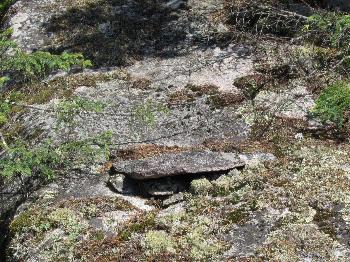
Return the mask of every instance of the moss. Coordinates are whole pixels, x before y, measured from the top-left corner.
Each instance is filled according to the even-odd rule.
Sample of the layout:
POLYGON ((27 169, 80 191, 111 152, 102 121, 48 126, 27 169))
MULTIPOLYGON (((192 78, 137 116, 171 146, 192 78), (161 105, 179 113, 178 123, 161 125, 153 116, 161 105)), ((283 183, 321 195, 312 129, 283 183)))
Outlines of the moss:
POLYGON ((132 84, 132 88, 144 90, 146 90, 150 89, 152 82, 151 80, 143 78, 141 78, 133 80, 132 84))
POLYGON ((225 219, 224 222, 225 225, 232 224, 241 224, 245 222, 249 217, 249 212, 247 212, 245 208, 241 207, 243 208, 238 208, 232 211, 227 214, 225 219))
POLYGON ((23 102, 29 104, 42 104, 47 102, 54 98, 66 98, 71 96, 74 92, 77 87, 82 86, 95 87, 98 82, 103 82, 115 79, 127 79, 130 77, 122 71, 115 70, 110 72, 101 73, 81 74, 76 74, 59 77, 52 79, 47 82, 43 82, 33 83, 29 85, 22 87, 22 92, 26 95, 23 102))
POLYGON ((241 102, 245 99, 244 98, 241 94, 237 93, 218 93, 218 94, 210 96, 209 98, 210 104, 214 107, 212 108, 218 109, 230 106, 233 106, 240 102, 241 102))
POLYGON ((53 228, 57 228, 61 227, 67 229, 68 231, 73 227, 79 223, 80 219, 76 212, 70 209, 66 208, 42 209, 33 208, 23 212, 16 217, 10 224, 10 229, 11 233, 16 234, 14 233, 21 234, 27 231, 33 231, 37 233, 43 232, 53 228))
POLYGON ((210 149, 211 151, 224 152, 237 152, 239 149, 239 145, 236 141, 221 139, 207 139, 203 142, 203 146, 206 148, 210 149))
POLYGON ((139 257, 139 250, 135 249, 132 244, 124 246, 117 237, 111 237, 105 238, 107 237, 97 237, 96 236, 91 239, 82 242, 74 248, 74 259, 80 261, 122 261, 123 253, 128 257, 139 257))
POLYGON ((192 91, 197 96, 210 95, 214 95, 219 93, 219 87, 214 85, 199 85, 190 84, 186 85, 185 89, 188 89, 192 91))
POLYGON ((264 87, 267 81, 266 77, 264 75, 260 74, 253 74, 255 75, 250 75, 239 78, 235 80, 234 85, 236 87, 242 91, 244 95, 247 99, 253 100, 257 95, 264 87))
POLYGON ((153 145, 142 145, 137 147, 131 148, 122 149, 115 152, 112 154, 116 157, 126 159, 138 159, 150 157, 160 155, 166 153, 175 153, 187 151, 191 150, 190 148, 184 147, 173 146, 171 147, 167 146, 153 145))
POLYGON ((47 223, 47 219, 46 214, 43 213, 36 209, 30 209, 21 213, 11 222, 10 226, 10 230, 11 234, 21 234, 27 231, 31 231, 32 230, 37 232, 43 230, 42 225, 46 224, 47 223))
POLYGON ((16 142, 17 138, 22 136, 24 132, 25 128, 23 124, 22 123, 10 121, 7 126, 2 129, 2 131, 4 135, 6 141, 10 144, 14 142, 16 142))
POLYGON ((155 220, 156 214, 152 212, 150 213, 146 213, 132 220, 126 225, 118 232, 118 239, 122 241, 126 241, 130 239, 134 233, 143 233, 148 230, 151 230, 156 228, 156 224, 155 220))
POLYGON ((187 91, 189 90, 179 90, 170 94, 169 97, 168 102, 170 105, 175 104, 189 103, 195 101, 195 95, 191 93, 187 91))
POLYGON ((330 210, 326 210, 318 209, 316 212, 315 216, 313 217, 313 221, 318 225, 321 231, 328 235, 333 239, 336 240, 337 238, 337 232, 335 222, 336 213, 334 211, 330 210))

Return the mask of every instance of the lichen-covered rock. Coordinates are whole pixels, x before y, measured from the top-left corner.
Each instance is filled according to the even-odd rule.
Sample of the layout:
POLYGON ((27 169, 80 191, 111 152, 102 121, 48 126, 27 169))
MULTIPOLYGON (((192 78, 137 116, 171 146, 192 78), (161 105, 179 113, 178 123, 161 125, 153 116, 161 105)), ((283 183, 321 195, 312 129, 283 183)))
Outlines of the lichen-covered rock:
POLYGON ((303 260, 322 261, 348 261, 349 255, 349 251, 342 246, 327 235, 318 230, 317 226, 310 224, 291 224, 273 232, 269 235, 260 252, 263 254, 264 258, 268 260, 287 261, 299 261, 303 260))

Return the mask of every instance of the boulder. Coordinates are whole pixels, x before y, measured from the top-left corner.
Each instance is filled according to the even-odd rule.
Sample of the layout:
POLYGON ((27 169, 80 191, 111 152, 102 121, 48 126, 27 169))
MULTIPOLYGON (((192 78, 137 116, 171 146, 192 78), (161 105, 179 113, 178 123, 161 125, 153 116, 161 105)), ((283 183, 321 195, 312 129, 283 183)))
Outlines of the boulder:
POLYGON ((198 174, 206 174, 222 172, 226 172, 236 168, 242 167, 246 164, 234 153, 227 153, 213 152, 207 151, 209 152, 187 152, 164 154, 159 156, 136 160, 117 161, 113 166, 116 172, 123 174, 134 179, 141 180, 154 179, 158 178, 182 175, 182 176, 198 174))

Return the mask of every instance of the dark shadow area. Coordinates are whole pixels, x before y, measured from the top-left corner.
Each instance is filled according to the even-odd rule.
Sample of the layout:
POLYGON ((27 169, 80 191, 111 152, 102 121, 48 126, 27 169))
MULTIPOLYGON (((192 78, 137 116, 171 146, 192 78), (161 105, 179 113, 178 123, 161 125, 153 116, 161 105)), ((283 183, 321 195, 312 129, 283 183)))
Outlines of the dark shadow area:
POLYGON ((310 7, 318 9, 325 9, 334 11, 338 11, 349 12, 350 10, 350 4, 348 0, 295 0, 295 2, 310 6, 310 7))
POLYGON ((80 52, 93 61, 95 67, 123 66, 148 56, 165 56, 169 57, 178 55, 182 52, 185 39, 187 34, 186 29, 186 25, 178 21, 180 12, 186 7, 183 2, 174 8, 163 1, 151 0, 138 0, 134 1, 124 0, 101 0, 80 8, 71 8, 64 13, 54 16, 45 26, 46 29, 52 40, 52 47, 48 50, 54 53, 58 53, 63 51, 80 52))
POLYGON ((221 176, 226 175, 231 171, 235 169, 240 170, 244 167, 239 168, 234 168, 223 171, 203 172, 188 174, 180 174, 176 176, 172 176, 152 179, 142 180, 136 180, 125 175, 118 173, 112 168, 109 173, 110 177, 117 176, 124 176, 119 182, 119 186, 109 180, 106 185, 113 192, 125 195, 138 196, 145 198, 150 198, 158 200, 162 200, 166 199, 175 194, 186 192, 190 191, 191 183, 194 180, 204 178, 208 179, 210 181, 217 179, 221 176))
POLYGON ((38 177, 24 177, 17 176, 6 182, 4 181, 0 181, 0 261, 5 262, 7 253, 7 246, 10 239, 9 230, 9 226, 11 221, 16 213, 18 207, 26 201, 34 191, 38 190, 44 182, 42 178, 38 177))

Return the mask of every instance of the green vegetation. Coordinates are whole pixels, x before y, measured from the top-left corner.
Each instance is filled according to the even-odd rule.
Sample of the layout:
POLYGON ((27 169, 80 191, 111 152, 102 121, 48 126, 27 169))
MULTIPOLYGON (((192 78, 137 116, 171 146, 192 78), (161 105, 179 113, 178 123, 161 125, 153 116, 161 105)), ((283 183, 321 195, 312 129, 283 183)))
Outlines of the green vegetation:
MULTIPOLYGON (((0 130, 1 139, 1 143, 0 147, 2 156, 0 167, 1 176, 7 178, 17 175, 31 176, 34 175, 41 175, 48 178, 52 178, 55 172, 60 169, 82 162, 86 163, 98 155, 105 155, 108 150, 111 133, 107 133, 91 138, 85 139, 78 141, 71 141, 68 139, 63 143, 57 144, 47 141, 35 147, 30 145, 30 141, 26 142, 19 137, 13 138, 10 133, 6 133, 6 140, 2 130, 0 130)), ((63 53, 60 55, 56 55, 46 52, 38 51, 31 53, 27 53, 18 48, 15 42, 10 39, 13 30, 9 29, 0 33, 0 87, 7 85, 10 90, 1 94, 0 101, 0 128, 10 124, 11 115, 18 111, 23 111, 26 106, 26 97, 21 91, 22 85, 41 80, 56 70, 62 70, 69 71, 74 65, 83 68, 91 66, 91 62, 87 60, 80 54, 75 54, 63 53), (11 89, 15 89, 19 91, 12 91, 11 89)), ((57 127, 70 129, 76 124, 74 120, 77 115, 89 112, 99 113, 103 111, 104 105, 87 99, 75 97, 71 97, 61 101, 55 109, 57 117, 57 127)))
POLYGON ((248 219, 249 215, 249 213, 243 208, 238 208, 228 213, 227 216, 225 223, 230 224, 235 224, 242 223, 248 219))
POLYGON ((350 83, 346 81, 341 81, 334 84, 323 90, 320 96, 316 102, 316 106, 314 110, 314 113, 320 116, 322 120, 327 121, 331 121, 335 123, 338 127, 342 127, 345 125, 350 123, 349 115, 350 105, 350 83))
MULTIPOLYGON (((0 94, 0 127, 7 123, 13 112, 14 110, 15 112, 15 106, 16 102, 21 101, 21 100, 23 97, 22 93, 15 91, 11 92, 5 93, 4 94, 0 94)), ((1 144, 0 147, 1 149, 1 144)))
POLYGON ((92 65, 90 61, 85 59, 81 54, 74 54, 64 53, 60 55, 55 55, 48 52, 38 51, 31 53, 27 53, 18 48, 16 43, 10 39, 12 32, 11 28, 0 33, 0 84, 4 85, 9 80, 19 83, 30 82, 30 81, 39 80, 43 78, 52 72, 60 69, 61 70, 69 71, 74 64, 83 68, 88 67, 92 65))
POLYGON ((308 34, 311 41, 316 41, 320 44, 326 46, 343 48, 347 48, 349 36, 350 36, 350 15, 346 15, 335 13, 328 12, 326 13, 317 13, 309 17, 305 26, 303 32, 308 34))
POLYGON ((1 0, 0 3, 0 19, 4 14, 7 9, 8 9, 11 4, 12 4, 13 0, 1 0))
POLYGON ((53 177, 53 167, 57 165, 60 161, 59 156, 50 143, 43 145, 38 148, 33 149, 29 149, 25 143, 21 141, 15 145, 6 149, 6 156, 2 160, 0 164, 1 176, 6 177, 10 177, 14 175, 19 174, 27 176, 33 175, 35 173, 39 173, 48 177, 53 177))
POLYGON ((109 149, 111 134, 108 132, 101 135, 91 138, 75 141, 70 141, 57 145, 55 145, 49 141, 43 143, 37 147, 31 147, 23 141, 18 142, 15 144, 5 148, 6 153, 0 164, 0 171, 1 176, 9 178, 15 175, 31 176, 36 175, 40 175, 47 178, 52 178, 57 170, 63 171, 66 168, 81 164, 88 163, 97 158, 107 156, 109 153, 109 149))
POLYGON ((155 219, 156 215, 155 213, 147 213, 138 218, 131 222, 123 228, 123 230, 118 233, 118 238, 123 241, 125 241, 129 240, 134 233, 143 233, 156 227, 155 219))
MULTIPOLYGON (((54 144, 48 140, 36 147, 29 146, 30 144, 18 139, 16 143, 8 145, 4 138, 0 147, 5 153, 0 164, 1 176, 9 178, 15 175, 19 175, 30 176, 39 174, 44 177, 51 178, 57 170, 89 162, 99 157, 108 157, 110 142, 112 134, 109 131, 102 134, 91 138, 79 140, 72 140, 68 137, 67 141, 58 144, 54 144)), ((87 99, 74 97, 64 100, 59 103, 56 110, 58 127, 71 129, 75 126, 74 118, 76 115, 88 112, 101 112, 105 106, 100 103, 97 103, 87 99)), ((0 124, 6 123, 13 106, 12 101, 21 96, 17 93, 13 93, 4 101, 0 103, 0 124)))
POLYGON ((337 69, 341 66, 345 66, 345 71, 348 72, 348 68, 350 68, 350 58, 349 60, 350 49, 348 44, 350 37, 350 15, 347 14, 328 12, 317 13, 309 17, 302 30, 302 34, 308 42, 316 46, 312 49, 315 51, 315 57, 320 58, 324 61, 334 60, 337 66, 333 66, 332 70, 337 69), (325 49, 319 49, 321 48, 327 48, 325 49))

